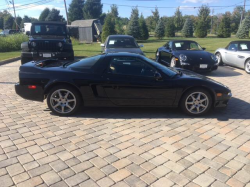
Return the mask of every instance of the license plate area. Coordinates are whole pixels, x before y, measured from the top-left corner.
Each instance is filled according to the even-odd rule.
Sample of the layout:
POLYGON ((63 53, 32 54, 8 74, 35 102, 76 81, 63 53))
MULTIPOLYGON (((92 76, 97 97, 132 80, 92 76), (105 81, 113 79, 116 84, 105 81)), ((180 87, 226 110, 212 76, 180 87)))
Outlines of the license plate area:
POLYGON ((206 64, 200 64, 200 68, 205 69, 209 66, 206 64))
POLYGON ((51 56, 51 54, 49 53, 43 53, 43 57, 48 58, 52 57, 51 56))

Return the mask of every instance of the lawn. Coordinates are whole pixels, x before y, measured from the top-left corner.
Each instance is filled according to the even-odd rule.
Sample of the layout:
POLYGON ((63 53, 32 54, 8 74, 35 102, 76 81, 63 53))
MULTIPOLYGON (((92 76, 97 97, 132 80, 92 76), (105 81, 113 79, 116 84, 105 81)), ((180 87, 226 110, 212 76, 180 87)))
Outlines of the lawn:
MULTIPOLYGON (((201 46, 206 48, 206 50, 212 53, 218 48, 227 46, 227 44, 231 41, 235 40, 237 39, 233 37, 229 38, 217 38, 213 36, 209 36, 206 38, 184 38, 180 37, 168 38, 164 38, 160 40, 155 38, 156 37, 150 37, 149 40, 145 41, 138 41, 139 44, 143 44, 144 46, 142 49, 146 56, 153 59, 155 56, 156 49, 164 45, 168 40, 175 39, 186 39, 193 40, 199 43, 201 46)), ((102 52, 101 51, 100 43, 86 44, 79 44, 75 42, 74 43, 74 48, 75 56, 78 57, 84 57, 93 56, 102 52)), ((6 59, 17 57, 20 55, 20 51, 15 51, 17 52, 6 52, 0 53, 0 61, 6 59)))

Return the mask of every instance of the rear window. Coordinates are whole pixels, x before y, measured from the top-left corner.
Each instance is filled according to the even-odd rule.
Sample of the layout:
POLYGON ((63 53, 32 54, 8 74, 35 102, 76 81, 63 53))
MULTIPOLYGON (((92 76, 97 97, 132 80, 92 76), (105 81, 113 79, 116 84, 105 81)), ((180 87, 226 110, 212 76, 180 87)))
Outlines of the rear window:
POLYGON ((73 68, 76 69, 74 68, 79 69, 91 69, 98 61, 101 57, 103 55, 97 55, 99 56, 95 56, 87 58, 81 60, 68 65, 68 67, 72 68, 73 70, 73 68))
POLYGON ((118 37, 114 38, 111 38, 109 39, 107 44, 107 48, 138 48, 138 46, 134 38, 127 37, 129 38, 123 37, 118 37))

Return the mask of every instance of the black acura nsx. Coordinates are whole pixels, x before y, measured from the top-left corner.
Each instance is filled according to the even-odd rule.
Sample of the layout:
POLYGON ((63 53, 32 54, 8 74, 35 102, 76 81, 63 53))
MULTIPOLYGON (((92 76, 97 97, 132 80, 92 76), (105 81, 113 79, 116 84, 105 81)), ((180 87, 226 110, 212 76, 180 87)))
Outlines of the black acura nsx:
POLYGON ((171 40, 173 41, 168 41, 164 46, 159 48, 156 52, 156 61, 164 65, 172 67, 178 67, 194 71, 201 72, 208 72, 216 70, 218 67, 218 61, 215 55, 206 51, 205 52, 205 48, 202 48, 198 43, 194 41, 184 40, 171 40))
POLYGON ((26 99, 43 102, 47 98, 47 104, 51 111, 59 115, 64 116, 70 115, 74 113, 79 109, 81 105, 87 106, 124 107, 179 107, 188 114, 196 116, 206 113, 213 107, 226 107, 231 96, 231 92, 229 88, 206 77, 187 70, 170 68, 164 66, 141 55, 129 53, 116 53, 112 54, 104 54, 95 56, 72 62, 68 62, 50 59, 37 62, 30 62, 20 66, 19 77, 19 82, 15 86, 16 93, 26 99))

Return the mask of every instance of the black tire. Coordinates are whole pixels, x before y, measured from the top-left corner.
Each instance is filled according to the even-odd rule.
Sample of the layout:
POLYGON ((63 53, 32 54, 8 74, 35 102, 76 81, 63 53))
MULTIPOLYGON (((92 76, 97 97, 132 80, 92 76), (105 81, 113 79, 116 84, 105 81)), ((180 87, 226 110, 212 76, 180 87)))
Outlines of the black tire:
POLYGON ((217 55, 216 56, 218 60, 218 64, 219 66, 223 66, 224 65, 221 54, 219 52, 215 54, 217 55))
POLYGON ((51 111, 56 114, 60 116, 69 116, 77 112, 81 106, 82 100, 80 95, 76 89, 70 86, 64 85, 60 86, 56 86, 51 89, 47 97, 47 104, 51 111), (67 92, 69 92, 69 93, 66 99, 65 97, 67 92), (60 91, 62 97, 60 97, 58 91, 60 91), (71 100, 75 100, 75 102, 73 101, 71 100), (63 113, 63 109, 64 107, 64 111, 63 113), (54 101, 57 100, 59 101, 54 101), (57 107, 55 106, 58 105, 57 107))
POLYGON ((184 112, 189 115, 194 116, 200 116, 205 114, 211 109, 213 102, 211 94, 206 90, 201 88, 197 88, 189 90, 182 96, 180 103, 180 106, 183 112, 184 112), (193 104, 186 104, 188 103, 192 103, 192 101, 190 97, 194 94, 195 97, 196 93, 197 95, 195 102, 193 102, 193 104), (192 112, 189 110, 193 108, 191 107, 195 107, 195 110, 196 112, 192 112), (197 100, 198 94, 198 93, 202 93, 200 96, 200 102, 198 98, 197 100), (198 105, 200 109, 203 109, 199 111, 201 112, 199 113, 196 111, 198 111, 197 109, 198 105), (202 99, 203 100, 206 99, 208 100, 206 101, 202 101, 204 102, 200 103, 202 99), (206 108, 199 105, 202 105, 201 104, 207 107, 206 108), (198 99, 198 103, 197 101, 198 99), (204 97, 205 96, 207 97, 204 97))
POLYGON ((22 57, 21 58, 21 63, 22 65, 33 60, 32 58, 22 57))
POLYGON ((245 69, 246 73, 250 74, 250 59, 246 61, 245 64, 245 69))

